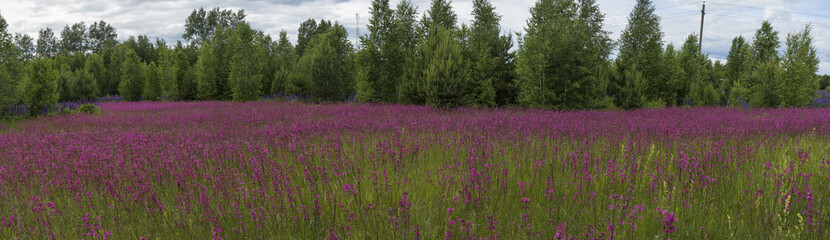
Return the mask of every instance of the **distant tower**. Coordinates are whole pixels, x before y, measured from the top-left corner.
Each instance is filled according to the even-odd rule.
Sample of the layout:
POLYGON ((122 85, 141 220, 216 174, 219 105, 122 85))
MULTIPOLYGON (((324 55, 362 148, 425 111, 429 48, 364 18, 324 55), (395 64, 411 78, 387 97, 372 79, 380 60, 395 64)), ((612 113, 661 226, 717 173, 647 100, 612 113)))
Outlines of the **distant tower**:
POLYGON ((356 13, 356 25, 355 29, 356 35, 356 42, 355 46, 357 46, 358 50, 360 49, 359 28, 359 15, 360 14, 356 13))

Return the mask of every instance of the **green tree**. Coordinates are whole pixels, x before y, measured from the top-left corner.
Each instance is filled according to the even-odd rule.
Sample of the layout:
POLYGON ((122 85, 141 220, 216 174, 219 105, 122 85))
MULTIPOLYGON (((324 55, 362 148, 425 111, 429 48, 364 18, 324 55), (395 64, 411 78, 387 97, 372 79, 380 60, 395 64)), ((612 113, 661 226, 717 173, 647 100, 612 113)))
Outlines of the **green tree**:
POLYGON ((176 96, 178 100, 193 100, 197 99, 198 90, 197 85, 196 69, 195 65, 198 59, 199 51, 194 46, 186 47, 179 41, 174 49, 175 55, 175 61, 177 72, 177 78, 175 86, 177 91, 176 96))
POLYGON ((66 64, 55 65, 60 67, 59 73, 57 81, 59 101, 72 101, 77 99, 77 96, 73 93, 75 82, 75 75, 70 66, 66 64))
POLYGON ((683 98, 678 96, 686 96, 689 85, 684 85, 687 76, 683 66, 681 63, 682 48, 678 49, 672 44, 668 44, 664 52, 663 57, 665 69, 665 78, 667 82, 669 93, 665 94, 664 93, 666 104, 675 105, 683 104, 683 98))
POLYGON ((780 80, 780 69, 777 49, 780 44, 778 36, 778 32, 773 29, 769 21, 764 21, 761 27, 757 30, 753 40, 753 58, 755 61, 752 73, 746 78, 745 85, 752 93, 750 104, 754 107, 774 107, 779 105, 779 101, 775 93, 775 87, 779 84, 775 83, 780 80))
POLYGON ((7 29, 8 25, 3 17, 0 14, 0 112, 4 111, 14 104, 19 102, 18 92, 19 80, 22 76, 22 65, 19 57, 20 53, 18 49, 14 44, 12 35, 9 34, 7 29))
POLYGON ((488 0, 474 0, 473 20, 469 42, 471 54, 471 64, 472 68, 471 77, 476 86, 475 93, 476 103, 480 105, 505 105, 514 102, 516 91, 513 83, 515 79, 514 55, 510 50, 513 44, 511 35, 500 36, 501 30, 500 26, 501 16, 495 13, 495 9, 488 0))
MULTIPOLYGON (((364 102, 394 102, 397 97, 397 87, 400 80, 400 75, 404 62, 404 46, 403 39, 407 33, 399 32, 403 27, 397 24, 407 22, 408 19, 397 19, 398 15, 390 6, 388 0, 374 0, 370 9, 371 16, 368 24, 369 34, 360 38, 362 49, 358 52, 356 60, 357 99, 364 102)), ((406 14, 401 14, 400 17, 406 17, 406 14)), ((409 2, 402 2, 403 5, 409 2)))
MULTIPOLYGON (((666 97, 665 93, 668 93, 668 87, 664 80, 664 67, 662 58, 662 40, 663 34, 660 27, 660 19, 655 13, 655 8, 652 0, 637 0, 637 4, 628 19, 628 25, 622 33, 620 40, 619 54, 616 60, 616 65, 621 73, 629 72, 631 74, 621 74, 622 79, 616 80, 616 86, 620 86, 625 85, 630 82, 639 82, 639 80, 634 80, 630 81, 624 78, 630 76, 634 77, 640 76, 645 79, 646 90, 645 92, 647 101, 657 100, 666 97), (628 71, 628 69, 637 65, 636 71, 628 71)), ((635 105, 623 104, 628 108, 634 108, 641 107, 635 105)))
POLYGON ((275 52, 273 62, 275 66, 275 72, 271 87, 270 93, 285 93, 286 89, 286 84, 288 81, 289 76, 292 72, 297 59, 297 55, 294 47, 288 39, 286 31, 281 31, 277 46, 275 52))
POLYGON ((830 75, 824 75, 820 77, 819 85, 819 89, 826 90, 830 84, 830 75))
POLYGON ((727 57, 727 62, 725 66, 725 80, 722 88, 729 94, 731 94, 731 90, 735 83, 743 80, 750 74, 753 68, 754 64, 752 49, 751 45, 741 36, 739 36, 733 39, 731 47, 727 57))
POLYGON ((430 9, 423 15, 421 23, 422 33, 426 35, 433 33, 438 33, 440 28, 452 30, 456 30, 457 16, 451 6, 451 1, 445 0, 432 0, 430 9))
POLYGON ((49 59, 41 59, 30 62, 26 68, 26 77, 23 86, 23 90, 24 102, 28 109, 30 116, 35 116, 41 113, 42 110, 47 107, 57 103, 59 96, 57 82, 58 76, 58 72, 52 68, 52 64, 49 59))
POLYGON ((233 101, 251 101, 259 99, 262 95, 263 64, 266 59, 264 49, 259 45, 255 43, 256 31, 252 29, 245 23, 240 23, 230 36, 229 47, 233 53, 230 65, 229 82, 231 86, 233 101))
POLYGON ((89 85, 93 85, 97 88, 93 91, 94 95, 90 97, 98 97, 107 90, 103 86, 107 80, 107 70, 104 64, 104 60, 102 56, 97 54, 90 54, 86 59, 84 66, 84 71, 91 76, 93 82, 89 85))
POLYGON ((246 15, 243 9, 236 12, 225 9, 221 10, 217 7, 207 11, 204 8, 194 9, 188 17, 187 17, 185 25, 185 32, 182 36, 182 38, 196 45, 200 45, 209 39, 213 38, 215 31, 218 27, 225 28, 233 28, 238 24, 244 22, 246 15))
POLYGON ((811 27, 808 25, 800 32, 788 35, 786 42, 787 49, 782 60, 782 73, 781 78, 777 83, 775 92, 780 102, 779 106, 786 107, 801 107, 807 105, 815 95, 818 89, 818 82, 819 78, 817 74, 819 62, 816 49, 813 44, 813 38, 811 35, 811 27))
POLYGON ((26 34, 14 34, 14 42, 18 49, 20 59, 25 62, 31 61, 35 58, 36 48, 33 41, 34 41, 32 37, 26 34))
POLYGON ((714 85, 707 81, 709 72, 706 66, 708 62, 707 58, 701 54, 699 48, 698 35, 694 34, 690 34, 685 41, 679 56, 679 64, 683 73, 677 87, 677 100, 681 101, 676 104, 686 103, 698 106, 716 104, 711 96, 703 96, 706 94, 711 94, 709 87, 714 85))
POLYGON ((181 99, 177 83, 178 83, 178 69, 176 51, 164 48, 159 52, 158 63, 158 68, 160 91, 160 99, 166 100, 181 99))
POLYGON ((61 52, 70 53, 81 52, 85 52, 88 48, 86 38, 86 26, 83 22, 79 22, 72 25, 71 27, 68 25, 65 26, 61 33, 60 50, 61 52))
POLYGON ((601 29, 603 17, 591 0, 580 3, 568 1, 539 0, 531 10, 531 17, 526 28, 526 35, 521 39, 517 57, 517 66, 519 90, 518 101, 524 105, 539 107, 550 107, 566 109, 590 108, 600 97, 595 89, 601 81, 603 69, 607 68, 606 62, 611 44, 606 32, 601 29))
POLYGON ((101 53, 104 49, 108 48, 113 47, 118 43, 116 30, 114 27, 102 20, 91 25, 90 26, 87 35, 88 43, 90 50, 95 53, 101 53))
POLYGON ((122 78, 119 84, 119 91, 122 98, 127 101, 136 101, 140 100, 144 91, 144 82, 145 75, 144 70, 145 66, 142 64, 140 59, 133 49, 126 49, 124 61, 121 67, 122 74, 121 75, 122 78))
POLYGON ((307 95, 315 99, 326 100, 345 100, 354 93, 354 81, 352 57, 353 47, 347 38, 348 36, 346 30, 342 25, 336 24, 331 29, 310 41, 305 55, 300 58, 294 71, 290 76, 286 88, 287 94, 300 94, 307 95))
POLYGON ((753 42, 753 48, 754 58, 756 61, 756 63, 765 63, 774 59, 778 57, 777 49, 780 45, 779 37, 778 36, 778 32, 773 30, 771 23, 768 21, 764 21, 761 27, 756 32, 753 42))
POLYGON ((298 56, 302 57, 305 53, 309 47, 307 46, 313 39, 322 34, 326 32, 332 28, 332 23, 321 19, 319 24, 313 19, 309 19, 300 24, 298 31, 298 37, 297 44, 295 48, 298 56))
POLYGON ((196 64, 196 74, 197 80, 198 98, 202 100, 231 100, 231 89, 228 80, 230 69, 229 61, 232 56, 228 44, 228 38, 232 30, 219 27, 214 34, 213 38, 203 43, 199 51, 199 58, 196 64))
POLYGON ((414 56, 408 59, 407 67, 399 94, 399 98, 403 103, 416 104, 424 104, 439 107, 453 107, 471 105, 474 101, 469 73, 469 63, 463 58, 461 43, 455 38, 449 29, 439 27, 437 32, 431 33, 418 47, 414 56))
POLYGON ((87 100, 96 99, 99 94, 99 90, 96 81, 91 73, 83 69, 79 69, 74 71, 73 76, 74 81, 72 87, 72 92, 74 95, 74 100, 87 100))
POLYGON ((151 63, 149 63, 144 71, 144 77, 143 90, 141 94, 141 97, 148 101, 159 101, 162 95, 161 76, 160 71, 158 65, 154 62, 151 63))
POLYGON ((125 54, 129 47, 122 45, 117 47, 107 48, 104 51, 102 55, 107 73, 105 79, 102 81, 99 80, 99 86, 101 89, 101 95, 106 96, 110 96, 119 94, 119 87, 123 72, 121 66, 125 60, 125 54))
POLYGON ((43 57, 51 58, 56 56, 56 55, 59 50, 59 45, 57 39, 55 38, 54 33, 51 28, 47 28, 39 30, 39 35, 38 37, 36 51, 38 56, 43 57))

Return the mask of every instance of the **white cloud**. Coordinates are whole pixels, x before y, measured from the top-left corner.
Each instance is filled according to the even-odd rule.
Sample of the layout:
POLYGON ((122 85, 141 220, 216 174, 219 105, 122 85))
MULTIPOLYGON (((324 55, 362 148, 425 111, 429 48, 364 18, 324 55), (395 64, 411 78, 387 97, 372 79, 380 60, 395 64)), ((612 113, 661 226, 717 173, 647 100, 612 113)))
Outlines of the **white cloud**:
MULTIPOLYGON (((185 20, 192 10, 200 7, 214 8, 244 9, 248 15, 247 19, 255 27, 275 36, 281 30, 287 30, 292 40, 296 40, 297 28, 302 21, 311 18, 338 21, 348 29, 354 41, 355 13, 360 15, 360 33, 366 33, 365 25, 368 21, 371 0, 261 0, 254 1, 234 0, 151 0, 147 1, 133 0, 120 1, 98 0, 0 0, 0 13, 9 23, 9 31, 29 34, 36 38, 38 29, 50 27, 58 33, 64 26, 82 21, 89 24, 103 19, 117 28, 120 39, 125 39, 131 35, 147 34, 150 38, 161 37, 172 43, 181 38, 185 20)), ((782 46, 787 34, 803 29, 805 23, 814 23, 813 36, 822 61, 821 72, 830 74, 830 41, 823 41, 830 38, 830 16, 830 4, 822 0, 708 0, 704 35, 704 49, 713 59, 725 59, 733 37, 741 35, 750 40, 763 19, 770 19, 780 35, 782 46)), ((680 45, 690 33, 699 33, 701 0, 655 0, 657 14, 661 16, 665 42, 680 45)), ((497 11, 503 18, 502 26, 504 31, 522 32, 535 0, 491 0, 497 11)), ((601 9, 606 15, 606 27, 616 39, 625 27, 629 13, 635 4, 636 0, 598 0, 601 9)), ((459 21, 469 23, 471 19, 472 0, 454 0, 452 5, 458 16, 459 21)), ((429 8, 430 0, 411 0, 418 8, 419 16, 429 8)), ((400 0, 391 0, 391 5, 396 5, 400 0)))

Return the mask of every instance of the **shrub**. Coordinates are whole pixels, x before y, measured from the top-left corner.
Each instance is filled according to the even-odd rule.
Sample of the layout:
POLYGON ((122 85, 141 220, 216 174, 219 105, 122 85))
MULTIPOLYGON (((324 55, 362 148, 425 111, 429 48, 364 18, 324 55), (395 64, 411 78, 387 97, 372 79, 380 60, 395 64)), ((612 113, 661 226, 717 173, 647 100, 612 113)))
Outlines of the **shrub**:
POLYGON ((96 114, 100 112, 100 108, 97 106, 93 104, 83 104, 85 105, 81 105, 78 109, 79 112, 87 114, 96 114))

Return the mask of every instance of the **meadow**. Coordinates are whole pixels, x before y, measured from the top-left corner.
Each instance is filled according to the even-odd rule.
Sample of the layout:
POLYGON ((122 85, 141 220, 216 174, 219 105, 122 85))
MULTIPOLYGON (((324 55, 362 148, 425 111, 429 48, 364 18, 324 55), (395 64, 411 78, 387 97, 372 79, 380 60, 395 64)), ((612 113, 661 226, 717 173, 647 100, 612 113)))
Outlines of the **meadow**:
POLYGON ((101 103, 102 113, 45 117, 0 127, 0 239, 642 239, 821 239, 830 237, 830 112, 826 109, 751 109, 710 107, 623 111, 554 111, 523 109, 442 109, 418 106, 355 104, 310 104, 263 101, 242 103, 216 102, 178 103, 101 103))

